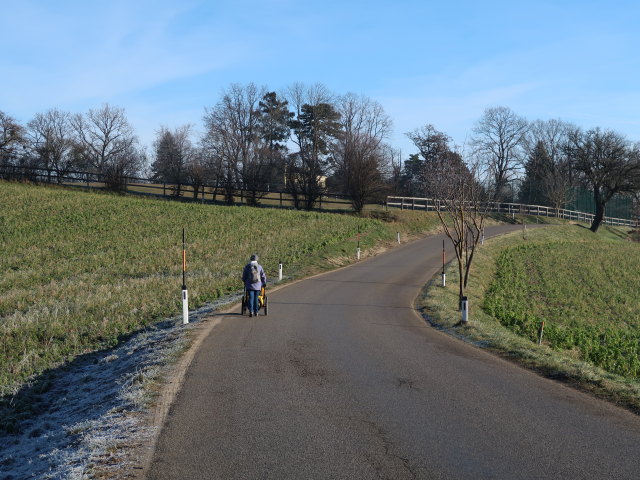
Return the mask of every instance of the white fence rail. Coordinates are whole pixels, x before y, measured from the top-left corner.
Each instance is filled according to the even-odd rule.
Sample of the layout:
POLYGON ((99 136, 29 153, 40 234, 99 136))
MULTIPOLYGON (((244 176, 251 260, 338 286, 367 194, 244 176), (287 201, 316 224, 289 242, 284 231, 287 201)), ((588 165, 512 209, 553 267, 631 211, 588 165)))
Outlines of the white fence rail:
MULTIPOLYGON (((489 211, 493 213, 500 213, 515 216, 515 214, 554 217, 586 223, 591 223, 595 215, 594 214, 536 205, 528 205, 512 203, 500 203, 496 202, 489 205, 489 211)), ((411 197, 388 196, 386 202, 387 207, 394 207, 402 209, 415 210, 436 211, 440 202, 434 199, 411 197)), ((607 225, 637 227, 638 223, 638 219, 624 219, 608 217, 605 216, 603 223, 607 225)))

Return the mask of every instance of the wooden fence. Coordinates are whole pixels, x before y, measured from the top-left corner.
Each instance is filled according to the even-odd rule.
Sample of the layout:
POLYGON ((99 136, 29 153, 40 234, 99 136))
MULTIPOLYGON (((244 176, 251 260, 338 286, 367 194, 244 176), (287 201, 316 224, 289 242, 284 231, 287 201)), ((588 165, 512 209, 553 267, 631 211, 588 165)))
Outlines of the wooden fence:
MULTIPOLYGON (((158 183, 154 180, 136 177, 122 177, 119 181, 120 190, 130 193, 205 203, 224 204, 225 191, 221 186, 203 185, 197 188, 189 184, 158 183)), ((0 178, 12 180, 24 180, 40 183, 48 183, 94 189, 108 189, 108 182, 105 175, 83 171, 68 171, 60 175, 54 170, 24 166, 0 165, 0 178)), ((594 214, 564 209, 556 209, 545 206, 495 202, 489 205, 489 212, 510 215, 529 215, 553 217, 588 223, 593 222, 594 214)), ((435 199, 413 197, 390 196, 386 197, 386 206, 414 210, 435 211, 438 207, 439 201, 435 199)), ((270 190, 257 192, 260 205, 287 208, 294 207, 294 200, 290 193, 286 192, 283 185, 274 185, 270 190)), ((324 194, 318 198, 317 209, 352 210, 350 197, 340 194, 324 194)), ((638 219, 626 219, 606 217, 603 221, 605 225, 638 227, 638 219)), ((245 189, 239 188, 233 192, 234 203, 246 204, 251 192, 245 189)))
MULTIPOLYGON (((151 179, 129 176, 118 178, 118 190, 128 193, 166 198, 185 201, 195 201, 203 203, 225 204, 225 190, 222 186, 206 185, 195 187, 190 184, 159 183, 151 179)), ((83 171, 67 171, 63 174, 59 174, 54 170, 24 166, 0 165, 0 177, 9 180, 21 180, 39 183, 46 183, 93 189, 109 189, 108 178, 103 174, 94 173, 83 171)), ((294 207, 294 200, 291 194, 286 191, 284 185, 273 185, 269 190, 253 192, 240 187, 233 191, 233 199, 235 204, 246 204, 251 195, 255 193, 261 206, 266 206, 288 208, 294 207)), ((323 194, 317 199, 316 209, 352 210, 351 200, 348 196, 340 194, 323 194)))
MULTIPOLYGON (((514 216, 517 215, 529 215, 562 218, 563 219, 587 223, 591 223, 595 216, 594 214, 563 209, 557 209, 550 207, 535 205, 529 205, 513 203, 500 203, 496 202, 490 204, 488 210, 493 213, 497 213, 514 216)), ((434 199, 410 197, 388 196, 385 203, 389 207, 394 207, 402 209, 433 211, 437 210, 440 201, 434 199)), ((607 225, 620 226, 638 227, 638 219, 624 219, 608 217, 605 216, 603 223, 607 225)))

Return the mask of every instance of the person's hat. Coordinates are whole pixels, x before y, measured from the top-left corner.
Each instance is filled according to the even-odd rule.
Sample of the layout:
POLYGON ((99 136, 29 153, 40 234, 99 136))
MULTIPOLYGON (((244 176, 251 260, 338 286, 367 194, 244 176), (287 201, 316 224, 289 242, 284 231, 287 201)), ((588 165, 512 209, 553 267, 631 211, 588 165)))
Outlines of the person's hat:
POLYGON ((254 254, 251 255, 250 260, 253 261, 257 261, 258 259, 258 255, 254 253, 254 254))

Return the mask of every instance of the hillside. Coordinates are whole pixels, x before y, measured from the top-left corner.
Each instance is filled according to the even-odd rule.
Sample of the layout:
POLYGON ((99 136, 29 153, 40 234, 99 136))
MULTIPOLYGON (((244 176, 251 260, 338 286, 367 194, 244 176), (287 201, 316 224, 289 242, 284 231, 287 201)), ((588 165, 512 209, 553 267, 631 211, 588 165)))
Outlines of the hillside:
POLYGON ((226 295, 241 292, 240 270, 252 252, 258 252, 270 280, 277 277, 278 262, 283 262, 285 281, 321 269, 354 261, 358 230, 363 251, 375 245, 393 240, 399 230, 404 236, 434 227, 438 223, 433 216, 409 212, 374 214, 388 221, 350 215, 262 208, 212 206, 0 182, 0 216, 2 255, 0 259, 0 333, 2 340, 0 355, 0 392, 3 396, 15 390, 29 377, 70 360, 79 354, 116 345, 123 336, 181 311, 182 227, 187 231, 187 280, 191 309, 226 295))
MULTIPOLYGON (((558 378, 640 411, 640 299, 637 294, 640 289, 640 244, 631 241, 625 229, 604 228, 596 234, 579 225, 565 225, 527 231, 526 238, 520 233, 491 241, 479 251, 467 291, 470 301, 472 322, 467 326, 456 326, 460 315, 452 306, 456 305, 456 292, 432 284, 421 301, 424 311, 434 323, 554 378, 558 378), (540 327, 544 320, 542 345, 538 346, 540 327)), ((455 269, 449 269, 448 279, 453 286, 457 280, 455 269)))

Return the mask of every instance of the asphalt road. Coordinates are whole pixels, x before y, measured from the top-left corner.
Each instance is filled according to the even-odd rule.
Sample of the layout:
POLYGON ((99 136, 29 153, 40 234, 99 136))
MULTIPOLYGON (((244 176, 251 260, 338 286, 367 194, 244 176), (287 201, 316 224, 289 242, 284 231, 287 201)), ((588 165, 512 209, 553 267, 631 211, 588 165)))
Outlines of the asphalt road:
MULTIPOLYGON (((534 374, 428 327, 411 306, 422 285, 440 269, 442 237, 431 237, 402 246, 348 268, 311 278, 270 293, 268 317, 226 315, 200 346, 160 435, 147 478, 152 479, 605 479, 640 479, 640 419, 632 414, 534 374)), ((508 227, 497 227, 487 233, 498 233, 508 227)))

